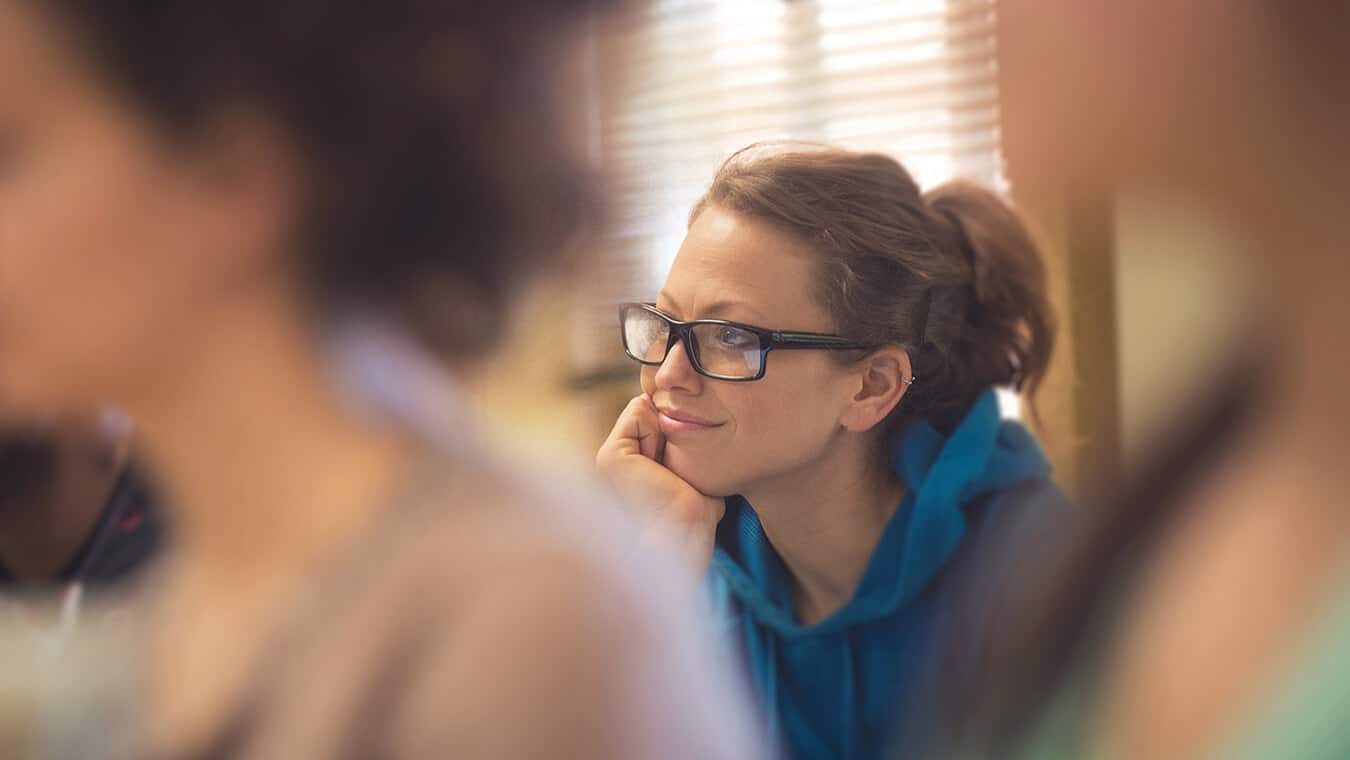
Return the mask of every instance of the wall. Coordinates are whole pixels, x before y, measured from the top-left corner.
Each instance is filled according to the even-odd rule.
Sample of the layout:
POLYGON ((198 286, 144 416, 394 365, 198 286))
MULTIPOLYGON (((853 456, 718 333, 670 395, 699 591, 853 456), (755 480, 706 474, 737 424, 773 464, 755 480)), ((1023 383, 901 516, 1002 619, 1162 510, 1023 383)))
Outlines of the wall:
POLYGON ((1123 463, 1127 470, 1137 461, 1138 453, 1175 418, 1179 407, 1204 390, 1204 384, 1220 371, 1233 341, 1232 332, 1246 285, 1234 263, 1241 258, 1225 254, 1242 245, 1210 211, 1183 198, 1124 191, 1116 196, 1115 256, 1120 405, 1123 463))

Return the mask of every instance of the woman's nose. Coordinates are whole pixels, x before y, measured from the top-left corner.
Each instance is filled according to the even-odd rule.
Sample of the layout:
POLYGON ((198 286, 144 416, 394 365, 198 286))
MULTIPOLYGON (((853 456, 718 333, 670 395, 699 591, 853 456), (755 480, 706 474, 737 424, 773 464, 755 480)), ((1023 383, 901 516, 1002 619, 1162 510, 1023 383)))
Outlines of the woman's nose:
POLYGON ((656 373, 655 380, 657 387, 668 390, 677 389, 688 391, 696 391, 701 379, 693 367, 684 341, 678 341, 671 348, 656 373))

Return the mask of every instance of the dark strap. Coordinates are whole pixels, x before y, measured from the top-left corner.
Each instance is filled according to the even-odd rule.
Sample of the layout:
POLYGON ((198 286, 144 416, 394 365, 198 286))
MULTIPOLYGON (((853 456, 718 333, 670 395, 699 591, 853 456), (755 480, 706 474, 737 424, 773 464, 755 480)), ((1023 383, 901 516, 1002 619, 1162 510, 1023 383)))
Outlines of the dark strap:
POLYGON ((157 554, 163 542, 163 525, 161 511, 147 484, 134 468, 128 467, 118 478, 95 529, 60 576, 68 582, 79 581, 95 587, 119 581, 147 565, 157 554))

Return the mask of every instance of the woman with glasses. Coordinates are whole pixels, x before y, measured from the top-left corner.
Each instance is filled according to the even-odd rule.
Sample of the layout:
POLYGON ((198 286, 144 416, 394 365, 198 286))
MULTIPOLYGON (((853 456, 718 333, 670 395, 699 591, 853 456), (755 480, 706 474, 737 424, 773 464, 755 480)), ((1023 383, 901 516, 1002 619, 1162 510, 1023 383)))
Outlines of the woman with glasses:
POLYGON ((886 156, 793 144, 752 146, 728 158, 691 214, 687 235, 656 302, 625 304, 620 311, 624 348, 641 366, 642 394, 631 401, 596 457, 601 471, 630 501, 651 508, 653 526, 676 533, 700 571, 709 569, 719 616, 748 659, 754 684, 779 739, 794 757, 876 757, 893 737, 895 718, 903 707, 923 708, 898 739, 904 743, 934 729, 969 678, 989 630, 983 625, 1017 536, 1033 530, 1045 504, 1063 503, 1036 442, 1020 424, 1001 419, 994 388, 1015 387, 1032 397, 1047 368, 1054 332, 1043 263, 1017 216, 993 194, 968 183, 952 183, 923 194, 902 166, 886 156))

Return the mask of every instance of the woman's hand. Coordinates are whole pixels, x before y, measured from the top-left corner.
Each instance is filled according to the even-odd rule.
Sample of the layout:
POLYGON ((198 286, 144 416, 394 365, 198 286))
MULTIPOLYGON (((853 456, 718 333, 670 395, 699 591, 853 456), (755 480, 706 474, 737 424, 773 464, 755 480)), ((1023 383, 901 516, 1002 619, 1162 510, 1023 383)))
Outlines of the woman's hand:
POLYGON ((711 560, 715 530, 725 511, 723 499, 704 495, 662 464, 665 440, 658 423, 658 412, 650 397, 644 394, 634 398, 619 417, 611 433, 596 455, 596 463, 600 472, 629 503, 647 514, 650 529, 656 532, 671 534, 701 572, 706 570, 711 560))

